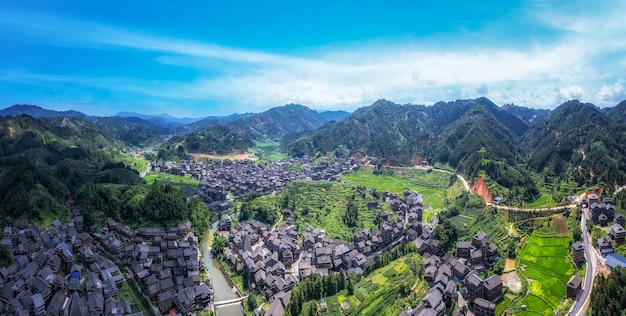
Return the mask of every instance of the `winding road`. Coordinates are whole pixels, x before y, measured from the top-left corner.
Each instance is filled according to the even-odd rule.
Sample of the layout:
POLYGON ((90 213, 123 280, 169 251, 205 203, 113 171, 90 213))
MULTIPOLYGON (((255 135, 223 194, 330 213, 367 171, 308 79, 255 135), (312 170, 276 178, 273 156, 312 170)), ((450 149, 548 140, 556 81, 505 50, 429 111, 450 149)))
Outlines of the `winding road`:
POLYGON ((586 222, 588 215, 588 211, 584 209, 581 219, 581 229, 583 233, 582 235, 585 248, 585 257, 587 264, 585 277, 582 291, 575 300, 573 305, 568 314, 574 316, 583 315, 586 306, 590 298, 591 291, 596 273, 596 268, 598 259, 595 251, 592 251, 593 247, 587 231, 586 222))

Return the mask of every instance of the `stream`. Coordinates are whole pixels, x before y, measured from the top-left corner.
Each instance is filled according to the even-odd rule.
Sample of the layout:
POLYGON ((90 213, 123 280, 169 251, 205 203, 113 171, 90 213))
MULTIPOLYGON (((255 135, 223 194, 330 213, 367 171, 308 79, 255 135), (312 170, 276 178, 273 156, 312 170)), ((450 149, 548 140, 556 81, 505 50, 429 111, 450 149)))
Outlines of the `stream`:
MULTIPOLYGON (((202 259, 209 274, 214 291, 214 301, 220 301, 238 298, 238 295, 234 293, 229 286, 225 276, 224 276, 219 267, 217 260, 213 259, 208 246, 208 241, 204 246, 202 251, 203 255, 202 259)), ((215 308, 216 315, 223 316, 242 316, 244 315, 242 303, 236 305, 232 305, 215 308)), ((214 222, 208 234, 213 234, 217 227, 218 222, 214 222)))

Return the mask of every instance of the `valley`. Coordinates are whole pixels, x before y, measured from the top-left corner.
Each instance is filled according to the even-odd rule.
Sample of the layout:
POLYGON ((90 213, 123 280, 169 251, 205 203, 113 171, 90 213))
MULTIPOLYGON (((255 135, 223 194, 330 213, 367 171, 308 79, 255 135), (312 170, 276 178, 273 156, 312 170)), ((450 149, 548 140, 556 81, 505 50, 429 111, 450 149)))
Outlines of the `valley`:
MULTIPOLYGON (((17 115, 0 118, 0 180, 1 213, 9 228, 22 221, 47 227, 76 222, 77 214, 85 221, 79 232, 98 240, 106 234, 125 248, 119 251, 103 240, 89 249, 118 260, 121 268, 129 270, 117 301, 132 301, 131 310, 151 314, 151 303, 159 313, 193 309, 181 302, 175 290, 168 301, 153 285, 131 271, 139 266, 160 279, 162 271, 172 271, 175 282, 190 277, 218 291, 212 302, 237 298, 221 293, 235 285, 243 301, 217 308, 204 299, 193 313, 283 314, 374 315, 414 315, 463 313, 509 315, 578 314, 598 307, 588 300, 597 269, 612 269, 612 253, 625 255, 622 231, 625 200, 626 150, 622 141, 624 126, 589 104, 572 101, 541 115, 540 122, 527 123, 519 108, 498 107, 486 98, 438 103, 432 106, 398 105, 384 99, 351 113, 319 112, 294 104, 259 113, 195 121, 164 121, 133 116, 102 118, 22 106, 3 111, 17 115), (169 242, 161 243, 146 235, 147 230, 159 230, 162 241, 168 239, 167 229, 189 223, 188 231, 198 237, 206 273, 194 264, 183 269, 166 249, 160 260, 150 248, 169 249, 169 242), (75 205, 81 213, 72 213, 67 205, 75 205)), ((9 250, 4 266, 21 270, 23 260, 30 261, 21 249, 37 245, 14 227, 5 232, 3 244, 9 250)), ((176 240, 182 251, 189 250, 186 240, 176 240)))

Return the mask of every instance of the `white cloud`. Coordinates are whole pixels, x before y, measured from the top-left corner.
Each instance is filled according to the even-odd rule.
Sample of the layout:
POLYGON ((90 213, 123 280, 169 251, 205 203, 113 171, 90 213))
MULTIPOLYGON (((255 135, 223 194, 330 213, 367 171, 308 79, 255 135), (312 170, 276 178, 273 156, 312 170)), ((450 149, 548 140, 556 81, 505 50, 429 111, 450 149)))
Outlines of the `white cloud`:
POLYGON ((614 105, 618 103, 623 100, 626 100, 626 80, 619 78, 615 83, 601 87, 597 94, 597 99, 603 102, 607 105, 614 105))
POLYGON ((487 96, 497 103, 509 103, 546 108, 553 107, 566 100, 590 98, 586 101, 610 103, 625 97, 623 79, 609 86, 626 68, 624 60, 611 63, 610 56, 626 52, 626 41, 622 40, 626 25, 625 19, 618 18, 622 11, 613 8, 603 13, 568 12, 550 8, 531 12, 539 21, 564 34, 549 43, 538 42, 532 47, 507 48, 483 46, 472 43, 446 48, 427 46, 416 38, 392 44, 388 41, 343 47, 328 46, 306 57, 289 54, 278 54, 142 33, 90 22, 72 21, 54 17, 12 12, 0 13, 0 26, 19 32, 26 37, 56 45, 84 47, 102 46, 162 53, 155 62, 173 67, 197 68, 200 74, 183 81, 141 80, 122 74, 115 78, 101 78, 20 72, 5 73, 0 80, 39 84, 69 82, 106 90, 131 92, 141 95, 179 100, 214 100, 246 106, 242 110, 258 110, 287 103, 299 103, 322 109, 345 108, 350 109, 369 104, 379 98, 387 98, 396 102, 429 104, 441 100, 487 96), (595 96, 585 93, 603 86, 595 96), (204 75, 203 69, 219 74, 204 75))
POLYGON ((581 100, 585 94, 583 88, 577 85, 570 85, 572 86, 568 86, 559 88, 559 93, 561 97, 567 99, 571 100, 574 99, 581 100))

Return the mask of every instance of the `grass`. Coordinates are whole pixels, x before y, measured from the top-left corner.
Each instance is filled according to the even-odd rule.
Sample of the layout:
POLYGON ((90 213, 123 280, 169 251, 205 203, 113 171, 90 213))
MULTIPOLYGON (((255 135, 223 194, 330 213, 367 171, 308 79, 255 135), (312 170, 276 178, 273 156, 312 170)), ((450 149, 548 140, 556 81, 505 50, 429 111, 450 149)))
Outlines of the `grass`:
POLYGON ((118 296, 120 300, 124 300, 129 302, 131 306, 131 311, 134 312, 139 312, 143 311, 141 304, 130 288, 126 281, 125 281, 120 289, 119 288, 118 296))
POLYGON ((566 293, 566 284, 571 276, 575 273, 574 269, 569 258, 569 245, 571 240, 571 236, 557 236, 554 232, 550 233, 545 229, 540 229, 534 232, 532 236, 526 238, 525 243, 520 251, 518 258, 518 262, 523 268, 525 276, 531 279, 528 294, 520 303, 526 305, 529 312, 535 312, 540 314, 549 313, 551 314, 563 306, 566 293))
POLYGON ((112 154, 115 160, 123 162, 127 166, 141 174, 144 170, 145 171, 149 163, 146 159, 139 158, 121 151, 114 151, 112 154))
POLYGON ((489 236, 489 240, 498 244, 499 249, 506 249, 508 237, 508 225, 502 216, 495 212, 493 208, 489 207, 483 210, 478 209, 474 210, 466 210, 458 216, 453 217, 453 219, 462 216, 472 217, 473 218, 466 227, 459 227, 459 236, 458 240, 470 240, 474 235, 480 231, 484 231, 489 236))
POLYGON ((539 197, 539 198, 532 202, 524 204, 526 208, 529 208, 548 207, 552 207, 556 206, 556 201, 553 200, 551 195, 544 194, 539 197))
POLYGON ((284 159, 288 157, 288 155, 284 153, 279 151, 280 142, 269 140, 261 141, 256 143, 256 149, 249 149, 249 152, 258 152, 258 148, 264 152, 263 158, 273 161, 278 161, 284 159))
POLYGON ((148 185, 152 185, 156 180, 163 181, 168 181, 173 184, 182 188, 183 189, 189 188, 195 190, 199 187, 199 180, 191 177, 191 175, 182 176, 162 173, 151 172, 145 176, 144 179, 148 185))
MULTIPOLYGON (((288 201, 286 206, 294 211, 295 223, 300 231, 304 231, 308 226, 319 227, 325 230, 327 235, 347 241, 352 241, 354 231, 365 229, 377 229, 375 221, 381 209, 368 210, 367 201, 373 197, 354 186, 337 183, 314 181, 297 181, 287 186, 281 194, 281 199, 288 201), (357 226, 353 229, 344 224, 344 217, 349 201, 353 201, 359 211, 357 226)), ((389 212, 389 205, 379 199, 380 208, 389 212)))
POLYGON ((512 298, 506 295, 503 295, 498 301, 496 305, 496 315, 502 315, 502 313, 510 304, 512 300, 512 298))
POLYGON ((411 306, 415 307, 421 298, 425 296, 429 288, 421 276, 416 274, 419 267, 423 267, 423 258, 413 253, 391 262, 386 266, 373 271, 370 275, 362 278, 355 284, 355 295, 349 295, 346 290, 342 290, 336 295, 327 297, 328 312, 323 315, 397 315, 402 311, 411 306), (406 286, 411 289, 405 297, 397 291, 400 285, 406 286), (341 302, 347 302, 351 305, 348 310, 341 312, 341 302))
POLYGON ((441 172, 427 172, 426 170, 412 169, 408 169, 401 172, 396 172, 393 176, 385 175, 374 175, 370 173, 358 171, 348 173, 341 178, 346 183, 356 185, 362 185, 369 188, 376 188, 380 193, 386 190, 400 194, 406 189, 412 190, 422 194, 424 198, 424 211, 443 208, 445 196, 449 181, 449 174, 441 172))

